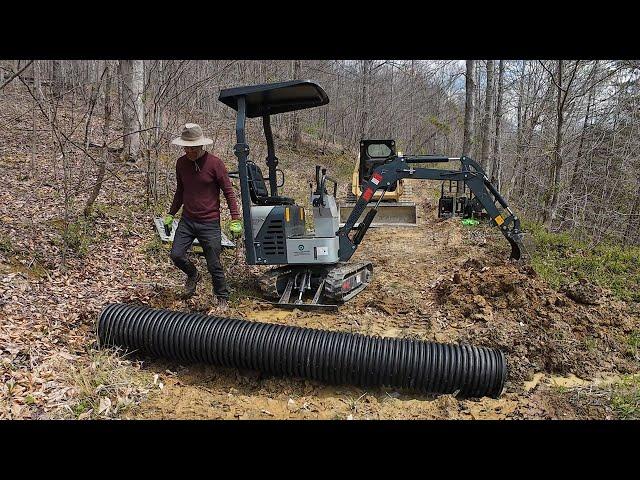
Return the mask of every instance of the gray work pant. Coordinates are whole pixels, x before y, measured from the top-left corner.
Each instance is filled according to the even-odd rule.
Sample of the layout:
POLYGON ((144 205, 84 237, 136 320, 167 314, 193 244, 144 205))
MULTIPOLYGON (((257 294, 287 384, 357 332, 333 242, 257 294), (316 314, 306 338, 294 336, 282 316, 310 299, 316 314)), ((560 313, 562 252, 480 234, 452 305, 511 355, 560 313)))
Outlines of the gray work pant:
POLYGON ((188 219, 183 215, 176 230, 170 256, 175 265, 190 277, 196 276, 197 272, 196 266, 187 258, 187 252, 196 237, 202 247, 206 259, 208 271, 211 275, 214 293, 218 298, 229 299, 229 291, 225 281, 223 269, 220 260, 220 254, 222 250, 220 220, 213 220, 201 223, 188 219))

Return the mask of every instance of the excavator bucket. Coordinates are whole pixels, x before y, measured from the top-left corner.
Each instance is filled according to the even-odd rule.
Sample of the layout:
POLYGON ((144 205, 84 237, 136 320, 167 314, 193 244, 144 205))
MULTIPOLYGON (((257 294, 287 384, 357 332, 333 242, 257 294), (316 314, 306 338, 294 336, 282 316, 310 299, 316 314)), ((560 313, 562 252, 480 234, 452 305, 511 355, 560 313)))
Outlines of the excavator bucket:
POLYGON ((529 262, 535 250, 535 244, 531 235, 521 232, 522 233, 514 234, 507 238, 511 246, 511 253, 510 258, 513 260, 525 263, 529 262))

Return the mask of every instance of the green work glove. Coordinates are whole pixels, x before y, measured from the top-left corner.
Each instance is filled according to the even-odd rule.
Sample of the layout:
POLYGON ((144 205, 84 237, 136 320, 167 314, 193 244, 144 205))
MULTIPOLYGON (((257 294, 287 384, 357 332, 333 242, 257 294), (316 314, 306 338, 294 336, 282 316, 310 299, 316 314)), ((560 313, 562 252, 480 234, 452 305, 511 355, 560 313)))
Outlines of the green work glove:
POLYGON ((174 219, 173 215, 169 214, 168 214, 166 215, 165 215, 163 220, 165 233, 168 236, 170 236, 173 228, 173 219, 174 219))
POLYGON ((243 225, 241 220, 237 219, 238 220, 231 220, 229 223, 229 230, 233 238, 239 238, 242 236, 243 232, 243 225))

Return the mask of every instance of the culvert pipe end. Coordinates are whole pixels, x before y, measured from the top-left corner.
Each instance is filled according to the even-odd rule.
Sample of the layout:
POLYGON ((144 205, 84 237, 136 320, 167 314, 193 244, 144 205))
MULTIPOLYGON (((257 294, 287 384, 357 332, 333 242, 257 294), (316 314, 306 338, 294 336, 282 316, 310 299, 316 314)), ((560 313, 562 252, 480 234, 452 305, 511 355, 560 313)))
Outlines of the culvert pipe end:
POLYGON ((503 391, 507 375, 507 362, 503 352, 493 348, 431 342, 405 338, 387 338, 238 319, 156 309, 126 304, 109 304, 101 311, 98 321, 98 338, 100 347, 120 347, 126 350, 187 363, 202 363, 258 371, 270 375, 309 379, 331 384, 352 385, 362 387, 385 387, 425 394, 456 394, 461 397, 499 397, 503 391))

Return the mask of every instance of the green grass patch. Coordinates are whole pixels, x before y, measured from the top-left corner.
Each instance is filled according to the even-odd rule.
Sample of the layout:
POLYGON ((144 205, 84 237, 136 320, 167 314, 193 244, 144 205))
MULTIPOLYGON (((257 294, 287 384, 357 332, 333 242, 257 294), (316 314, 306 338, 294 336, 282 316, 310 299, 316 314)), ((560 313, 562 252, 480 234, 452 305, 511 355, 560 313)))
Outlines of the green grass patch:
POLYGON ((95 238, 95 226, 93 218, 86 218, 80 215, 76 220, 66 223, 64 219, 60 218, 48 221, 59 233, 60 237, 55 240, 56 245, 61 247, 65 244, 70 251, 81 257, 85 256, 89 252, 89 248, 95 238))
POLYGON ((92 213, 92 217, 103 217, 107 218, 112 217, 116 217, 121 214, 123 210, 121 206, 105 203, 100 202, 96 202, 93 206, 92 213))
POLYGON ((549 233, 542 225, 525 222, 524 228, 532 237, 535 244, 535 250, 532 256, 532 264, 538 274, 556 289, 564 284, 584 278, 588 279, 602 287, 611 289, 618 298, 629 301, 640 301, 640 247, 625 247, 610 243, 603 243, 592 247, 588 243, 577 240, 570 232, 556 233, 549 233))
POLYGON ((229 305, 234 308, 239 306, 244 299, 251 298, 262 298, 263 296, 261 292, 255 287, 245 283, 233 285, 230 291, 229 301, 229 305))
POLYGON ((302 131, 307 134, 316 138, 319 138, 323 127, 323 125, 322 121, 319 121, 308 124, 306 124, 302 125, 302 131))
POLYGON ((621 382, 615 385, 611 399, 611 403, 613 410, 617 413, 618 418, 628 420, 636 420, 640 419, 640 376, 636 375, 630 375, 623 378, 621 382))
POLYGON ((92 222, 80 217, 76 221, 69 223, 62 236, 68 247, 71 250, 81 257, 85 256, 88 252, 93 239, 93 226, 92 222))
POLYGON ((0 235, 0 253, 4 254, 9 255, 13 253, 13 248, 11 240, 8 236, 1 234, 0 235))
POLYGON ((583 341, 584 344, 587 351, 592 352, 596 351, 598 346, 598 342, 596 338, 592 337, 585 337, 583 341))
POLYGON ((636 330, 627 337, 626 341, 627 347, 627 351, 628 355, 632 357, 637 358, 640 350, 640 330, 636 330))

